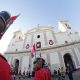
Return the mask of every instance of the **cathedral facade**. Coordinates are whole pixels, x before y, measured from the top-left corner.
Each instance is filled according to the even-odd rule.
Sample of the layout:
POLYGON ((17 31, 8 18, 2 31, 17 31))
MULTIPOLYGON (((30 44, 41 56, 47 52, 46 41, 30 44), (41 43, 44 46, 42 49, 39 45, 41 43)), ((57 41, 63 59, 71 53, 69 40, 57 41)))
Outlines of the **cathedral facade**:
POLYGON ((39 26, 32 29, 28 31, 24 34, 23 35, 21 31, 16 31, 14 34, 13 38, 11 39, 10 44, 9 44, 5 54, 5 56, 12 68, 15 68, 16 66, 16 70, 18 73, 21 69, 21 72, 28 71, 28 70, 31 71, 33 70, 33 63, 31 53, 31 49, 34 44, 35 44, 36 53, 36 57, 40 57, 44 58, 46 62, 50 68, 53 73, 54 69, 58 70, 57 69, 62 67, 66 68, 67 64, 70 64, 73 69, 75 69, 80 68, 80 37, 78 32, 77 32, 70 26, 68 21, 59 21, 59 23, 58 28, 59 28, 57 32, 55 32, 53 27, 51 26, 39 26))

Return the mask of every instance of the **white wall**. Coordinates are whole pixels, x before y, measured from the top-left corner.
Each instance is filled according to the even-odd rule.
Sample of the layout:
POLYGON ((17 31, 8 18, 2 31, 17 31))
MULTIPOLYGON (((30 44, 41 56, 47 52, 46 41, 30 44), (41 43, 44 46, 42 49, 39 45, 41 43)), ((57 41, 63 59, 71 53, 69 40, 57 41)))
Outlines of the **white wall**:
POLYGON ((41 42, 41 47, 45 47, 45 43, 43 31, 39 32, 35 32, 33 39, 33 44, 37 42, 41 42), (40 35, 40 38, 37 38, 37 35, 40 35))
POLYGON ((61 33, 57 33, 56 36, 56 37, 58 44, 65 44, 65 41, 68 41, 68 43, 72 42, 71 39, 72 38, 68 36, 67 33, 65 33, 59 32, 61 33))
POLYGON ((28 43, 29 44, 29 48, 27 49, 30 49, 32 44, 31 43, 32 35, 30 34, 26 34, 26 39, 24 43, 24 49, 28 43))
POLYGON ((56 52, 52 53, 50 53, 50 57, 51 69, 52 73, 54 70, 54 69, 58 69, 60 67, 60 63, 58 53, 56 52))
POLYGON ((27 71, 28 71, 29 65, 29 56, 23 56, 22 60, 21 71, 23 74, 24 70, 27 71))
POLYGON ((9 60, 9 56, 5 55, 4 56, 7 60, 8 62, 9 60))
POLYGON ((12 39, 11 40, 9 45, 8 46, 7 50, 8 52, 11 51, 16 51, 17 48, 19 52, 20 49, 21 51, 23 47, 24 37, 24 36, 21 31, 16 31, 18 32, 15 32, 12 39))
POLYGON ((80 41, 80 35, 79 34, 75 32, 76 33, 74 33, 68 36, 73 40, 71 41, 80 41))
POLYGON ((55 45, 55 44, 55 40, 51 31, 46 31, 47 42, 49 46, 51 46, 55 45), (49 44, 49 40, 52 40, 54 43, 53 45, 51 45, 49 44))
POLYGON ((77 47, 74 48, 74 49, 79 62, 80 65, 80 53, 77 47))
POLYGON ((10 44, 8 47, 7 51, 9 52, 10 51, 16 51, 16 48, 19 52, 20 51, 23 49, 23 41, 18 41, 20 42, 15 42, 14 44, 10 44))
POLYGON ((45 54, 41 54, 41 56, 47 63, 47 55, 45 54))
POLYGON ((8 62, 11 66, 12 58, 10 55, 8 58, 8 62))

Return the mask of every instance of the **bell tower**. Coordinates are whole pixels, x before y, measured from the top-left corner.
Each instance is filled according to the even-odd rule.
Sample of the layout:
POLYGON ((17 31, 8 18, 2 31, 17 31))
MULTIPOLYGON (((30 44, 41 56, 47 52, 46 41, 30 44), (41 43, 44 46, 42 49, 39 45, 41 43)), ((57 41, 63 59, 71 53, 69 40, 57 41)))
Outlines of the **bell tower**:
POLYGON ((70 25, 68 20, 62 20, 64 21, 59 21, 59 30, 62 32, 73 33, 77 32, 70 26, 72 25, 70 25))
POLYGON ((61 32, 65 32, 67 36, 71 39, 72 42, 77 41, 79 41, 80 40, 79 35, 79 33, 75 30, 73 29, 69 23, 69 21, 65 20, 61 21, 59 21, 59 29, 61 32))

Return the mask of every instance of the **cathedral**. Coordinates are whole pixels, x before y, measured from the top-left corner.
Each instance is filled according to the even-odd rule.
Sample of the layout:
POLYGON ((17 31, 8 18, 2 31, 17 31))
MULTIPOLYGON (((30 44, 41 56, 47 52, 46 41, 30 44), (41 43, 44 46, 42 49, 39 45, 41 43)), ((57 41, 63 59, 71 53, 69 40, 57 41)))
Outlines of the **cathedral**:
POLYGON ((67 64, 70 64, 72 68, 72 69, 76 69, 80 68, 80 37, 78 32, 73 29, 67 20, 62 20, 64 21, 59 21, 58 24, 58 31, 56 32, 54 31, 54 27, 50 26, 42 26, 38 25, 38 26, 30 30, 29 30, 24 34, 20 31, 18 31, 14 32, 13 38, 11 40, 5 53, 5 56, 9 63, 11 67, 11 68, 15 68, 16 67, 17 74, 21 69, 22 74, 25 71, 32 71, 33 69, 33 62, 31 54, 31 50, 34 44, 35 44, 36 56, 36 57, 40 57, 44 58, 46 62, 50 68, 52 73, 53 73, 54 69, 58 70, 59 68, 64 67, 64 69, 66 68, 67 64))

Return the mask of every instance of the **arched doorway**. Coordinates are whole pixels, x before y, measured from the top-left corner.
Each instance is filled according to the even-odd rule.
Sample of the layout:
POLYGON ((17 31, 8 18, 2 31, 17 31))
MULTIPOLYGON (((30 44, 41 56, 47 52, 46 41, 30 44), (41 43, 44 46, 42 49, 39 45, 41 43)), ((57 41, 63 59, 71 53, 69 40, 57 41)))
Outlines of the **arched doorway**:
POLYGON ((70 54, 68 53, 67 52, 64 56, 65 67, 67 67, 67 64, 69 64, 73 71, 75 68, 75 66, 72 59, 70 54))
POLYGON ((19 60, 17 59, 15 59, 14 66, 14 70, 15 74, 18 74, 19 62, 19 60))

